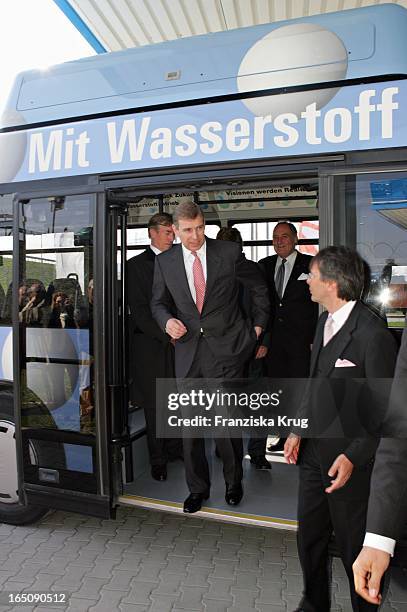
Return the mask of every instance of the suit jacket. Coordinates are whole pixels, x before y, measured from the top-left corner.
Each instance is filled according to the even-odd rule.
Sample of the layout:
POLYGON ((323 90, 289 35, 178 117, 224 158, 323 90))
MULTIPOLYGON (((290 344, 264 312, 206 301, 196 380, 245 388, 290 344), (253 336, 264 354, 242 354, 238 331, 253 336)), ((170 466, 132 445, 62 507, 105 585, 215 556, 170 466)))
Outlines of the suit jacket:
POLYGON ((256 335, 253 326, 258 325, 264 329, 268 321, 269 303, 266 284, 255 264, 246 260, 239 246, 235 243, 206 238, 206 254, 207 272, 206 289, 202 313, 200 314, 190 292, 183 259, 182 244, 177 244, 171 250, 161 254, 156 258, 153 289, 152 306, 153 315, 161 330, 164 330, 168 320, 174 317, 182 321, 187 329, 187 333, 175 343, 176 377, 186 377, 190 368, 202 330, 211 350, 218 360, 230 364, 245 361, 252 355, 256 342, 256 335), (239 282, 250 289, 252 300, 251 319, 244 319, 239 302, 239 282))
POLYGON ((129 327, 130 331, 129 353, 130 363, 130 396, 133 402, 143 407, 150 406, 155 406, 155 378, 174 377, 174 350, 169 337, 158 325, 152 315, 151 308, 151 300, 154 271, 155 255, 151 248, 147 248, 144 252, 134 257, 127 262, 128 286, 128 299, 130 311, 129 327))
POLYGON ((282 300, 277 294, 274 281, 275 271, 277 260, 277 255, 266 257, 258 262, 266 278, 268 284, 271 306, 271 312, 269 329, 271 333, 271 351, 276 344, 281 344, 294 354, 308 353, 313 339, 318 318, 318 304, 312 301, 306 280, 297 280, 304 274, 308 275, 310 262, 313 257, 297 252, 296 259, 285 289, 282 300))
MULTIPOLYGON (((329 467, 339 454, 344 453, 357 469, 372 464, 378 442, 377 430, 384 417, 383 406, 376 396, 375 379, 392 378, 398 348, 393 337, 383 321, 364 304, 357 302, 344 326, 334 337, 332 343, 336 339, 334 346, 335 350, 328 353, 329 359, 324 359, 322 371, 319 365, 319 357, 323 342, 324 326, 329 312, 324 312, 319 319, 315 335, 311 357, 311 383, 303 407, 305 411, 312 412, 314 422, 326 420, 321 432, 322 437, 324 428, 329 426, 330 414, 327 421, 326 412, 331 401, 336 416, 342 412, 341 418, 346 430, 346 423, 362 423, 368 432, 363 438, 348 437, 317 439, 316 445, 322 465, 329 467), (355 365, 351 367, 338 367, 338 360, 347 361, 355 365), (368 379, 361 382, 354 379, 368 379)), ((357 481, 354 474, 344 489, 357 481)), ((382 381, 377 381, 379 389, 382 381)))
POLYGON ((367 531, 394 539, 398 539, 405 527, 407 516, 407 477, 406 473, 407 459, 407 330, 405 327, 397 361, 389 411, 384 427, 384 435, 399 435, 404 437, 382 438, 378 447, 372 476, 367 521, 367 531), (400 410, 400 400, 403 405, 403 411, 400 410))

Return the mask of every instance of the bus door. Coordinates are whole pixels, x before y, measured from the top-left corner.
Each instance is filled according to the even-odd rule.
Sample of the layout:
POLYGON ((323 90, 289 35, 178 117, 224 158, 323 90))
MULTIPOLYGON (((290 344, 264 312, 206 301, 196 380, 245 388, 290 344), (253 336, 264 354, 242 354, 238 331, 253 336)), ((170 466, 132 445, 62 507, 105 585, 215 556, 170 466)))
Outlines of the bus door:
POLYGON ((105 265, 105 234, 108 224, 103 194, 84 194, 28 198, 18 197, 14 203, 14 251, 13 278, 5 301, 12 304, 14 381, 17 456, 19 480, 20 504, 68 510, 108 518, 112 513, 112 460, 110 426, 106 408, 108 383, 105 370, 105 325, 104 294, 106 290, 105 265))

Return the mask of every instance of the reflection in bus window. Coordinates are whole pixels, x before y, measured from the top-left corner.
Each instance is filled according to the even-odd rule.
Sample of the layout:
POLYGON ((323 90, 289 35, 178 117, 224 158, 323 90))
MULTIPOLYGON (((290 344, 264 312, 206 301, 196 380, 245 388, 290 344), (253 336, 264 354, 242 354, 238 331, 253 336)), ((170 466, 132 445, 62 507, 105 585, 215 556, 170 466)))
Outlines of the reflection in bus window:
POLYGON ((350 218, 348 222, 354 233, 355 246, 368 265, 370 272, 370 286, 365 299, 378 313, 386 319, 389 326, 395 328, 403 327, 407 308, 407 173, 382 173, 378 174, 365 174, 355 177, 339 177, 339 192, 346 205, 346 209, 350 218))
MULTIPOLYGON (((38 199, 21 203, 21 233, 25 241, 20 260, 19 317, 25 331, 25 355, 22 355, 24 365, 21 373, 22 393, 22 413, 25 426, 50 426, 46 419, 41 424, 33 406, 37 405, 41 413, 43 407, 51 411, 55 428, 94 433, 95 427, 93 404, 93 340, 92 327, 93 291, 89 290, 93 275, 92 238, 93 210, 92 198, 88 196, 70 196, 65 198, 38 199)), ((6 302, 12 295, 12 290, 8 290, 6 302)))

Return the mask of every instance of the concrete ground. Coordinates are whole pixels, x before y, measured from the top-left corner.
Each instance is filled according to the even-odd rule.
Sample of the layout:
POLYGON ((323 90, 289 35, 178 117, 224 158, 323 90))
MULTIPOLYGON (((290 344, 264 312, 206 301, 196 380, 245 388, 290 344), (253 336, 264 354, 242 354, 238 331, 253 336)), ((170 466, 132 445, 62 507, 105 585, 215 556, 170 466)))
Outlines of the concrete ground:
MULTIPOLYGON (((119 508, 117 520, 102 520, 58 511, 50 513, 41 521, 31 526, 17 527, 0 524, 0 612, 9 610, 25 612, 55 610, 109 612, 117 610, 123 612, 291 612, 299 604, 302 582, 294 532, 227 524, 193 517, 132 508, 119 508), (66 594, 66 603, 22 604, 7 605, 9 594, 25 593, 66 594)), ((393 575, 388 599, 382 607, 383 612, 407 612, 407 574, 397 570, 393 575)), ((340 562, 334 559, 332 611, 351 612, 347 581, 340 562)))

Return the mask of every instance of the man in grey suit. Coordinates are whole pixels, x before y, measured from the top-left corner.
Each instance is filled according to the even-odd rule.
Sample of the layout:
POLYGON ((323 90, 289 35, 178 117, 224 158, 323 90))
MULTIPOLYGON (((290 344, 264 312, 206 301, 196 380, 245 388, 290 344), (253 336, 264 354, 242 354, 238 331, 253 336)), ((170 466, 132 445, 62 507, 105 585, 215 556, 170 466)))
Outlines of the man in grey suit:
POLYGON ((383 435, 399 437, 383 437, 378 447, 372 476, 365 538, 362 549, 353 566, 356 592, 371 603, 379 604, 381 600, 380 583, 393 555, 396 541, 400 536, 407 519, 407 478, 406 474, 407 458, 407 417, 405 409, 407 398, 407 328, 405 328, 397 361, 388 414, 383 427, 383 435))
MULTIPOLYGON (((156 257, 152 299, 152 312, 158 324, 175 342, 175 371, 178 378, 234 378, 242 376, 244 365, 254 351, 257 339, 267 323, 269 311, 267 287, 260 273, 252 268, 243 255, 239 246, 235 243, 213 240, 205 237, 205 224, 201 208, 192 202, 185 202, 178 206, 174 215, 174 230, 181 243, 156 257), (252 320, 244 319, 239 302, 239 283, 248 287, 252 300, 252 320)), ((210 488, 209 469, 205 453, 204 438, 185 438, 183 442, 186 478, 190 493, 184 504, 184 512, 192 513, 200 510, 203 500, 208 498, 210 488)), ((217 448, 223 462, 223 471, 226 484, 225 500, 229 505, 237 505, 244 494, 241 483, 243 473, 242 468, 243 450, 241 438, 226 437, 217 439, 217 448)))

